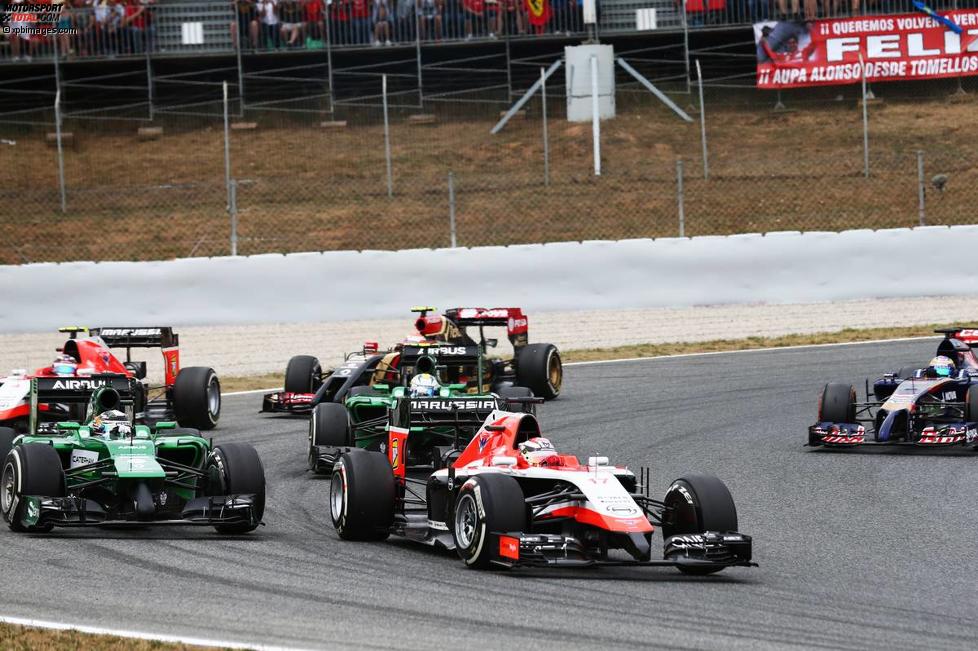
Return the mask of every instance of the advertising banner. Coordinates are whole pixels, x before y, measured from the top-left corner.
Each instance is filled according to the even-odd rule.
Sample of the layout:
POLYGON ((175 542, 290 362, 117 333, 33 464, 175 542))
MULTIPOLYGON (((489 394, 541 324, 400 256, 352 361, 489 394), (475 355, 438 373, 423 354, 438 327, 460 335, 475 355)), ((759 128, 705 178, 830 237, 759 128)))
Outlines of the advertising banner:
POLYGON ((959 10, 940 13, 960 29, 960 33, 924 14, 870 16, 801 22, 786 21, 757 23, 754 27, 757 58, 757 88, 773 89, 860 83, 863 73, 868 82, 954 77, 978 74, 978 10, 959 10))

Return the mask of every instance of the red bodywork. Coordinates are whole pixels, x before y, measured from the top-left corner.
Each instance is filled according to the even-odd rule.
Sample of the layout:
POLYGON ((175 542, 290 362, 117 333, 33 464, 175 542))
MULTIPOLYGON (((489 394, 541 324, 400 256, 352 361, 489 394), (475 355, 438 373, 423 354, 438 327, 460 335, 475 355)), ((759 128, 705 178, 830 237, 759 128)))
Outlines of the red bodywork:
POLYGON ((415 321, 415 327, 419 334, 429 339, 452 341, 460 336, 459 329, 469 326, 506 326, 508 338, 515 344, 522 341, 524 344, 528 331, 528 319, 522 308, 516 307, 485 308, 479 307, 460 307, 447 310, 444 315, 429 315, 423 314, 415 321))
MULTIPOLYGON (((554 454, 547 461, 546 465, 530 465, 519 452, 516 442, 534 436, 541 436, 534 417, 524 414, 506 413, 489 425, 489 429, 484 425, 463 451, 453 465, 455 470, 467 474, 478 468, 491 468, 496 471, 503 471, 499 463, 493 464, 493 457, 507 457, 515 460, 515 464, 511 466, 517 476, 538 477, 549 480, 562 479, 560 475, 566 473, 566 481, 580 487, 586 496, 625 493, 618 480, 611 472, 596 472, 595 468, 581 464, 575 455, 554 454), (525 423, 525 419, 532 419, 532 423, 525 423)), ((625 517, 611 516, 588 507, 589 501, 568 504, 548 512, 539 518, 572 518, 580 523, 615 532, 651 533, 655 529, 644 515, 625 517)))

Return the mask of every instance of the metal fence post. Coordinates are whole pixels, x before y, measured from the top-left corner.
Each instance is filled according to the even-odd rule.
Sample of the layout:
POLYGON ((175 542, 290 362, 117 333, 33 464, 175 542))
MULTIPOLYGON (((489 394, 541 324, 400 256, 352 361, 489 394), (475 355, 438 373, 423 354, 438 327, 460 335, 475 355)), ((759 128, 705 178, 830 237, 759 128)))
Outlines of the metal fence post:
POLYGON ((327 76, 329 103, 329 111, 331 115, 335 115, 334 84, 333 64, 332 53, 332 21, 328 19, 324 21, 325 27, 325 45, 327 60, 327 76))
POLYGON ((154 110, 154 93, 151 58, 150 53, 150 48, 146 46, 146 54, 145 59, 146 65, 147 87, 147 95, 149 120, 152 121, 155 119, 154 110))
POLYGON ((864 169, 864 175, 867 179, 870 175, 869 160, 868 123, 868 115, 866 73, 866 69, 861 54, 859 58, 861 75, 862 106, 863 128, 864 169))
POLYGON ((542 130, 544 153, 544 175, 545 185, 549 186, 550 182, 549 151, 548 126, 546 87, 546 76, 544 68, 541 66, 541 87, 542 109, 542 130))
POLYGON ((457 248, 456 220, 456 211, 454 185, 454 174, 450 171, 448 175, 449 207, 450 229, 450 244, 451 248, 457 248))
POLYGON ((709 171, 707 141, 705 114, 705 109, 703 83, 700 62, 698 58, 696 61, 696 67, 698 79, 699 94, 702 148, 703 166, 703 171, 704 179, 709 179, 709 171))
POLYGON ((60 201, 61 212, 66 214, 66 194, 63 150, 61 125, 62 121, 60 105, 61 101, 61 90, 56 90, 56 95, 54 108, 55 112, 55 121, 58 161, 60 201))
POLYGON ((383 113, 384 121, 384 132, 385 150, 387 183, 387 192, 389 198, 393 196, 392 165, 390 141, 387 86, 387 76, 385 73, 382 77, 383 113))
POLYGON ((238 243, 237 220, 238 213, 237 208, 237 183, 236 179, 231 179, 229 186, 229 203, 230 225, 230 246, 231 256, 237 256, 238 243))
POLYGON ((592 129, 593 141, 594 173, 596 177, 601 175, 600 129, 599 102, 598 89, 597 60, 596 56, 592 55, 590 59, 591 82, 592 98, 592 129))
POLYGON ((687 1, 683 0, 682 5, 682 18, 683 40, 684 57, 686 84, 687 88, 686 92, 688 96, 691 91, 691 73, 689 57, 689 35, 687 17, 687 1))
POLYGON ((678 215, 679 221, 679 237, 685 237, 685 217, 684 206, 683 163, 682 158, 677 158, 676 164, 677 192, 678 215))
POLYGON ((925 185, 924 162, 924 151, 919 150, 916 152, 917 160, 918 182, 919 221, 919 226, 926 226, 925 211, 925 185))
POLYGON ((222 83, 223 95, 223 116, 224 138, 224 162, 225 182, 229 209, 231 204, 231 175, 230 152, 229 115, 228 88, 227 80, 222 83))
POLYGON ((418 108, 423 110, 423 92, 422 69, 422 62, 420 36, 420 20, 419 12, 415 12, 416 52, 417 79, 418 89, 418 108))

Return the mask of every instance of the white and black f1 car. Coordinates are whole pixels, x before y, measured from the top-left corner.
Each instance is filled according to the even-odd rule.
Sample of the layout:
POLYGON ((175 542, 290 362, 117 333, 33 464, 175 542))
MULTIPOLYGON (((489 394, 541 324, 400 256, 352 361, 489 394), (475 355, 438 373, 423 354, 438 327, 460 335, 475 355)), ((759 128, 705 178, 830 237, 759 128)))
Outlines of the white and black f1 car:
POLYGON ((382 540, 391 535, 455 551, 467 565, 478 568, 534 566, 575 567, 598 565, 666 565, 690 574, 710 574, 732 566, 752 566, 752 538, 739 532, 736 508, 727 487, 716 477, 691 474, 673 482, 661 501, 649 498, 647 472, 641 481, 628 469, 608 465, 606 457, 592 457, 583 465, 576 457, 556 453, 532 466, 518 448, 519 443, 541 436, 538 422, 532 414, 495 411, 463 450, 457 450, 445 467, 418 477, 406 472, 401 455, 410 454, 410 435, 392 430, 386 453, 356 450, 343 454, 335 465, 330 489, 330 511, 339 537, 350 540, 382 540), (663 559, 652 559, 652 536, 656 525, 662 528, 664 539, 663 559))

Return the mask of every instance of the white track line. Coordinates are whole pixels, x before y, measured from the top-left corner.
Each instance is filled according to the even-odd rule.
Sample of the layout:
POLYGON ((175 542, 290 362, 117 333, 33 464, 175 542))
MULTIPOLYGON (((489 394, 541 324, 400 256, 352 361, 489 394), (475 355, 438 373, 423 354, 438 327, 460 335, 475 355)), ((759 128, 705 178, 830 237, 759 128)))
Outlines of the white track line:
MULTIPOLYGON (((788 346, 782 346, 724 351, 712 351, 629 358, 572 362, 564 363, 564 367, 621 363, 705 356, 750 353, 778 351, 786 350, 861 345, 913 341, 921 341, 936 338, 932 335, 924 337, 910 337, 850 342, 840 342, 816 344, 804 344, 788 346)), ((280 391, 282 387, 224 393, 222 395, 227 397, 231 396, 280 391)))
POLYGON ((113 629, 95 626, 71 624, 26 618, 4 616, 0 615, 0 622, 8 624, 37 628, 55 630, 72 630, 87 634, 102 635, 108 635, 126 638, 177 644, 234 649, 252 649, 256 651, 304 651, 298 648, 246 643, 242 642, 149 633, 134 631, 113 629))

